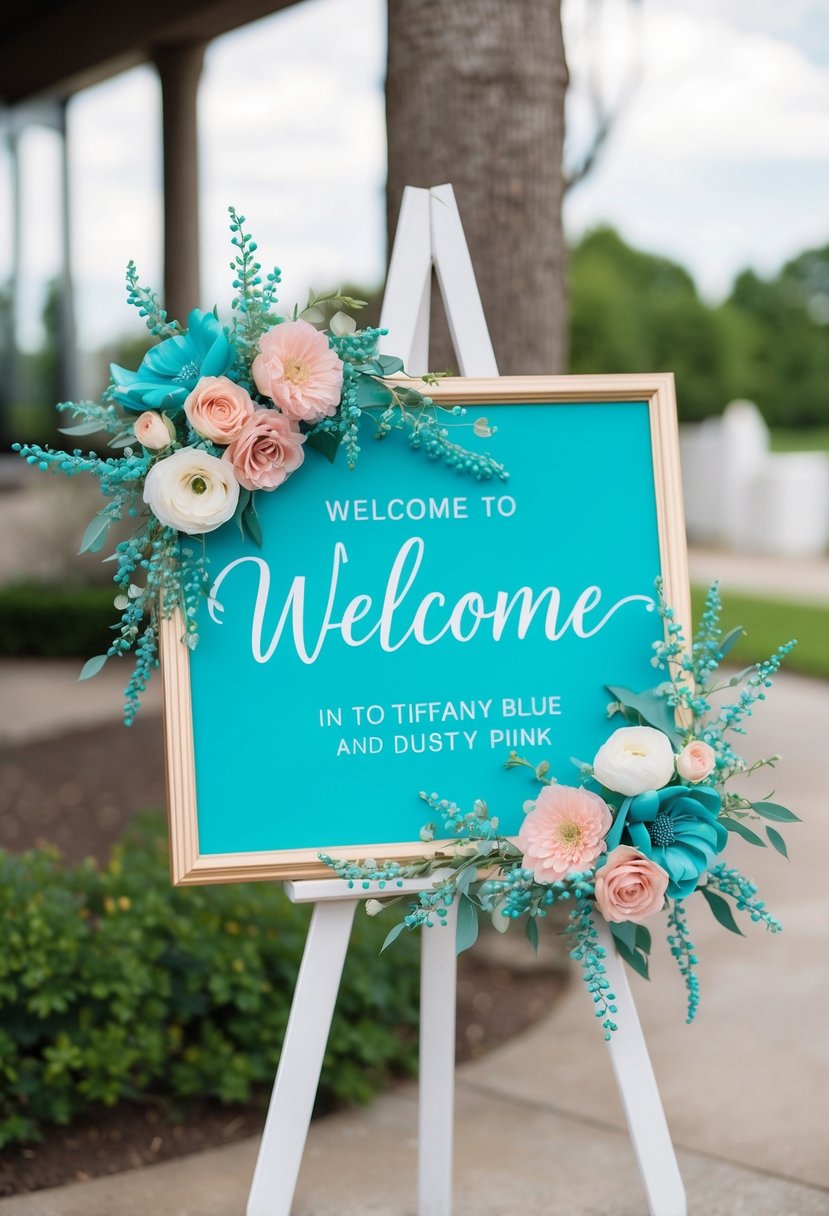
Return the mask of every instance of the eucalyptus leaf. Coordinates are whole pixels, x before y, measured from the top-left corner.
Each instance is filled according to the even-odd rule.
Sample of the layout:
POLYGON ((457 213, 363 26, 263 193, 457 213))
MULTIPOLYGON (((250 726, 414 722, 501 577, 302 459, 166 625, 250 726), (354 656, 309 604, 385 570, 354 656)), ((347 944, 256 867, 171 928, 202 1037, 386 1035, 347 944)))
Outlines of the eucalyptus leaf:
POLYGON ((134 432, 123 432, 114 436, 108 443, 108 447, 115 449, 123 448, 131 445, 137 445, 138 441, 134 432))
POLYGON ((761 847, 765 847, 765 841, 741 821, 727 818, 721 820, 727 830, 738 835, 751 844, 761 847))
POLYGON ((699 890, 706 900, 715 918, 723 927, 740 936, 744 936, 737 924, 730 906, 724 898, 703 885, 699 890))
POLYGON ((322 454, 330 463, 334 463, 340 446, 340 437, 328 431, 314 431, 308 433, 306 437, 306 445, 322 454))
POLYGON ((528 916, 525 925, 525 935, 530 943, 536 955, 538 954, 539 940, 539 933, 537 919, 528 916))
POLYGON ((619 955, 627 965, 643 978, 649 981, 649 967, 647 957, 637 950, 631 950, 626 946, 619 939, 614 937, 616 948, 619 955))
POLYGON ((611 933, 615 940, 622 943, 629 951, 634 951, 637 945, 636 938, 636 925, 632 922, 627 921, 623 922, 614 922, 610 924, 611 933))
POLYGON ((765 830, 769 841, 775 850, 788 860, 788 853, 786 844, 783 838, 776 829, 767 826, 765 830))
POLYGON ((650 953, 652 943, 652 939, 650 931, 644 925, 636 924, 636 947, 646 955, 650 953))
POLYGON ((404 366, 403 360, 396 356, 378 355, 375 361, 378 366, 380 375, 389 376, 403 370, 404 366))
POLYGON ((752 804, 756 813, 767 819, 777 822, 801 822, 799 817, 791 811, 781 805, 770 802, 763 801, 752 804))
POLYGON ((736 626, 721 641, 718 651, 718 659, 721 660, 726 657, 741 636, 745 635, 745 629, 741 626, 736 626))
POLYGON ((70 436, 85 436, 97 433, 104 429, 104 424, 98 420, 93 422, 87 422, 67 427, 57 428, 61 433, 70 436))
POLYGON ((466 895, 461 895, 458 902, 456 948, 456 954, 460 954, 474 945, 478 935, 478 915, 476 907, 466 895))
POLYGON ((260 548, 262 547, 263 539, 261 524, 256 510, 254 497, 252 495, 242 514, 242 522, 247 533, 256 545, 260 548))
POLYGON ((98 551, 102 548, 112 522, 111 518, 105 514, 99 514, 90 522, 85 531, 77 554, 82 554, 88 552, 93 553, 98 551))
POLYGON ((82 681, 93 677, 100 672, 107 660, 108 655, 96 655, 85 662, 78 677, 78 681, 82 681))
POLYGON ((236 509, 233 517, 238 527, 242 539, 245 539, 245 528, 243 518, 244 511, 247 507, 251 497, 251 491, 244 488, 240 488, 236 509))
POLYGON ((676 725, 674 712, 665 697, 657 696, 653 690, 646 690, 640 694, 626 688, 617 686, 606 686, 609 693, 616 700, 639 715, 645 723, 665 733, 677 746, 681 741, 676 725))
POLYGON ((405 928, 405 921, 401 921, 393 927, 387 935, 381 948, 380 953, 386 950, 397 938, 405 928))

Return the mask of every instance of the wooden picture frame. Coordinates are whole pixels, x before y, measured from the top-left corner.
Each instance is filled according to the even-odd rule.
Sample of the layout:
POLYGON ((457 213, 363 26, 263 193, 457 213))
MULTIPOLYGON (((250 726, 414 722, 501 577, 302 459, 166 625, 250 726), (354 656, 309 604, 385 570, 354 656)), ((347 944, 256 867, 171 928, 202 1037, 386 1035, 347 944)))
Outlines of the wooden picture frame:
MULTIPOLYGON (((201 848, 197 780, 197 758, 191 680, 191 652, 181 641, 184 623, 178 610, 160 626, 166 764, 172 881, 177 885, 273 879, 300 879, 327 876, 332 872, 317 859, 320 850, 340 858, 372 857, 402 860, 431 853, 436 848, 411 839, 377 844, 340 842, 333 846, 324 838, 310 847, 278 849, 247 849, 206 852, 201 848)), ((674 606, 682 623, 690 622, 690 600, 673 376, 669 374, 601 376, 529 376, 490 378, 453 378, 422 388, 438 406, 494 407, 505 405, 542 406, 641 403, 647 410, 654 507, 660 569, 666 600, 674 606)), ((415 477, 423 456, 410 454, 415 477)), ((360 489, 360 466, 352 475, 355 489, 360 489)), ((495 440, 482 446, 497 455, 495 440)), ((322 460, 314 453, 308 460, 322 460)), ((460 486, 459 477, 449 485, 460 486)))

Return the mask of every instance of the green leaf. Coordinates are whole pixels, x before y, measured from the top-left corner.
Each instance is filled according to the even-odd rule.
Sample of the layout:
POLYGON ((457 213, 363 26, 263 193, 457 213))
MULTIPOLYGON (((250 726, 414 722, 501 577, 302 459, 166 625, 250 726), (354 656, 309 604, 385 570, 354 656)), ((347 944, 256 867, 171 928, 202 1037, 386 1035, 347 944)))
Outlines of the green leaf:
POLYGON ((721 641, 718 652, 718 661, 721 661, 730 651, 739 639, 739 638, 745 634, 745 629, 741 626, 737 626, 728 633, 721 641))
POLYGON ((90 522, 85 531, 78 551, 78 555, 88 552, 93 553, 98 551, 102 548, 112 522, 111 518, 103 513, 98 515, 90 522))
POLYGON ((140 446, 137 441, 134 432, 123 432, 110 439, 107 446, 114 449, 120 449, 131 445, 140 446))
POLYGON ((752 804, 753 808, 758 814, 767 819, 778 822, 801 822, 800 818, 790 810, 776 803, 762 801, 752 804))
POLYGON ((663 732, 677 745, 682 741, 677 729, 673 710, 668 704, 666 698, 656 695, 653 690, 646 690, 641 693, 635 693, 627 688, 616 686, 606 686, 609 693, 625 707, 631 709, 639 715, 645 723, 663 732))
POLYGON ((644 926, 636 924, 636 946, 646 955, 650 953, 652 943, 651 932, 644 926))
POLYGON ((456 954, 460 954, 471 947, 477 939, 478 933, 478 916, 476 907, 466 895, 461 895, 458 904, 456 947, 456 954))
POLYGON ((636 926, 633 922, 627 921, 625 922, 611 922, 610 925, 611 934, 617 942, 620 942, 631 952, 636 949, 636 926))
POLYGON ((706 900, 715 918, 723 927, 740 936, 744 936, 736 922, 731 907, 724 898, 703 885, 699 890, 706 900))
POLYGON ((401 921, 393 927, 387 935, 381 948, 380 953, 386 950, 397 938, 405 928, 405 921, 401 921))
POLYGON ((788 860, 788 853, 785 841, 778 831, 773 828, 767 826, 765 830, 769 841, 776 851, 777 851, 788 860))
POLYGON ((720 820, 729 831, 738 835, 750 843, 757 846, 765 847, 765 841, 741 821, 735 819, 725 818, 720 820))
POLYGON ((615 945, 618 953, 625 963, 644 979, 649 980, 649 972, 648 961, 645 955, 636 950, 631 951, 619 940, 614 936, 615 945))
POLYGON ((379 381, 374 378, 373 374, 364 374, 359 377, 355 388, 356 403, 360 409, 386 408, 392 402, 392 397, 388 388, 379 381))
POLYGON ((335 461, 340 444, 340 437, 329 431, 312 431, 306 435, 306 445, 319 452, 331 463, 335 461))
POLYGON ((399 371, 403 370, 404 366, 402 359, 394 356, 382 355, 378 355, 375 361, 379 367, 380 374, 384 376, 389 376, 394 374, 399 371))
POLYGON ((78 681, 85 680, 91 678, 100 672, 107 660, 108 656, 104 654, 92 657, 85 662, 78 677, 78 681))
POLYGON ((539 940, 539 932, 536 918, 528 916, 525 925, 525 935, 530 943, 536 955, 538 954, 539 940))
POLYGON ((251 495, 250 499, 243 511, 241 519, 244 527, 250 537, 256 545, 260 548, 262 547, 263 539, 261 524, 256 510, 254 497, 251 495))
POLYGON ((244 541, 245 535, 245 528, 243 518, 244 511, 247 507, 251 497, 251 491, 244 488, 240 488, 238 503, 233 517, 238 527, 240 535, 244 541))
POLYGON ((58 428, 60 433, 71 436, 84 436, 94 434, 104 429, 102 422, 98 421, 87 422, 67 427, 58 428))

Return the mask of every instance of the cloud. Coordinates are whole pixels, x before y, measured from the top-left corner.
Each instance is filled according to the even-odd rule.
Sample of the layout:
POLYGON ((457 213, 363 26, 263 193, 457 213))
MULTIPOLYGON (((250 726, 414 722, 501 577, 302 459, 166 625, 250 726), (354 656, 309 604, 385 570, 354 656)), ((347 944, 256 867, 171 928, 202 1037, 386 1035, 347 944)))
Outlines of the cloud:
MULTIPOLYGON (((749 263, 768 271, 809 244, 824 243, 829 236, 829 216, 818 210, 816 199, 829 196, 829 70, 810 61, 795 45, 781 38, 727 23, 722 17, 665 3, 647 8, 643 28, 643 75, 634 100, 619 122, 598 169, 568 199, 566 215, 569 230, 576 233, 602 220, 616 224, 635 243, 670 254, 688 264, 709 296, 725 293, 735 272, 749 263)), ((610 46, 629 35, 621 5, 608 5, 610 46)), ((584 102, 574 97, 572 124, 583 140, 589 121, 584 102)), ((583 47, 573 65, 576 80, 584 70, 583 47)))

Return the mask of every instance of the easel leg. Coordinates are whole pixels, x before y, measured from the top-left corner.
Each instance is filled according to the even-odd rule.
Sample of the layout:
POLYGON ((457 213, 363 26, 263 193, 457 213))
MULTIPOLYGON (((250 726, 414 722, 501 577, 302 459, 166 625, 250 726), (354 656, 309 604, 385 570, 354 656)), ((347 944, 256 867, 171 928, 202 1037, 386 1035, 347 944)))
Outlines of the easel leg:
POLYGON ((420 1040, 418 1216, 451 1216, 452 1206, 456 1000, 456 941, 457 917, 454 905, 448 912, 446 928, 438 926, 421 930, 421 1017, 420 1040))
POLYGON ((608 1043, 610 1057, 644 1187, 650 1216, 686 1216, 686 1197, 662 1104, 624 964, 617 954, 609 928, 601 918, 595 917, 600 943, 606 950, 605 968, 619 1013, 613 1016, 619 1027, 608 1043))
POLYGON ((297 1181, 357 902, 353 899, 315 904, 301 964, 280 1061, 247 1206, 247 1216, 289 1216, 297 1181))

